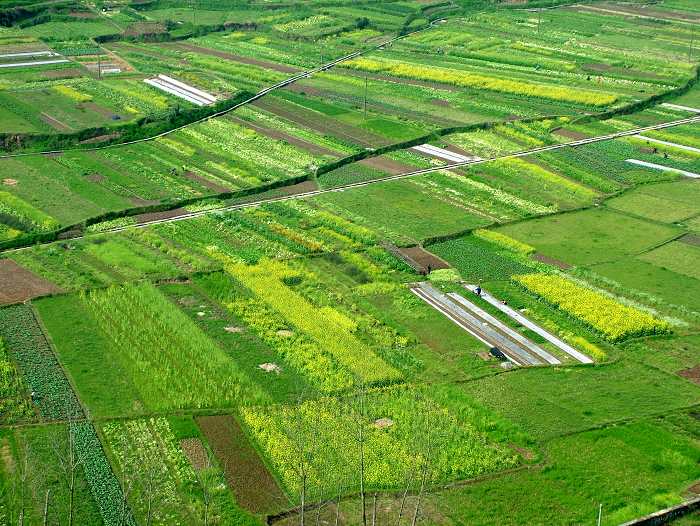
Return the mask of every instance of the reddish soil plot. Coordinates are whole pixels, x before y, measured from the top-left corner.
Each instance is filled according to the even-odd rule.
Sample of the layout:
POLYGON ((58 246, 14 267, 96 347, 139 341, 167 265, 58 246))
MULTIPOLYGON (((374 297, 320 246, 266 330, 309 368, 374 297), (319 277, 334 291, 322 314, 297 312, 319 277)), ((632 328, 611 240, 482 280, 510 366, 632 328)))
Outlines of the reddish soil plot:
POLYGON ((166 28, 164 23, 158 22, 137 22, 129 26, 124 33, 125 36, 138 36, 146 34, 160 34, 166 32, 166 28))
POLYGON ((23 302, 29 299, 53 293, 62 292, 58 287, 17 264, 13 261, 8 259, 0 260, 0 304, 7 304, 23 302))
POLYGON ((449 264, 440 258, 430 252, 419 246, 414 246, 416 247, 404 248, 399 249, 400 254, 414 261, 421 267, 426 270, 430 267, 431 270, 435 270, 451 268, 449 264))
POLYGON ((68 69, 49 70, 42 72, 42 76, 46 78, 53 79, 72 78, 81 77, 85 74, 83 71, 77 68, 66 68, 68 69))
POLYGON ((76 105, 77 108, 91 111, 106 118, 110 118, 116 114, 113 111, 105 107, 99 105, 93 102, 84 102, 76 105))
POLYGON ((700 246, 700 235, 690 234, 686 234, 686 235, 680 238, 679 241, 683 243, 696 246, 700 246))
POLYGON ((230 114, 228 118, 232 121, 238 124, 252 129, 260 134, 277 140, 281 140, 298 147, 304 150, 317 155, 325 155, 335 157, 343 157, 343 154, 315 144, 276 129, 264 126, 241 119, 230 114))
POLYGON ((273 62, 255 59, 250 57, 242 56, 231 53, 203 47, 198 46, 186 43, 176 43, 174 44, 165 44, 169 47, 175 47, 183 50, 205 55, 213 56, 226 59, 245 64, 258 66, 270 70, 286 73, 295 73, 302 70, 299 68, 273 62))
POLYGON ((226 476, 227 481, 239 504, 246 509, 255 513, 271 513, 278 512, 288 506, 289 502, 264 464, 236 421, 231 415, 197 417, 196 421, 206 438, 226 476))
POLYGON ((209 467, 209 460, 207 452, 199 438, 188 438, 180 441, 180 446, 194 469, 198 471, 209 467))
POLYGON ((678 375, 685 378, 694 383, 700 385, 700 365, 697 366, 679 371, 678 370, 678 375))
POLYGON ((418 168, 401 163, 384 156, 379 156, 359 161, 359 163, 378 170, 386 172, 392 175, 415 171, 418 168))
POLYGON ((536 261, 540 262, 557 267, 563 270, 567 270, 572 268, 573 266, 567 263, 545 255, 540 253, 536 253, 532 255, 531 254, 531 258, 536 261))

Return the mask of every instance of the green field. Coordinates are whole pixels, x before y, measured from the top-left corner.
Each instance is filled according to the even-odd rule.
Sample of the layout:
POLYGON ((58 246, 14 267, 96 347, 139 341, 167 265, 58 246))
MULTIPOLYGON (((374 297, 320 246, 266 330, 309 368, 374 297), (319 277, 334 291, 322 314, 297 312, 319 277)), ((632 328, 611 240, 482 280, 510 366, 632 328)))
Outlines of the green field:
MULTIPOLYGON (((700 15, 697 2, 672 0, 648 3, 571 1, 309 0, 282 2, 251 0, 52 1, 6 0, 0 6, 0 525, 154 526, 159 525, 319 526, 618 525, 700 496, 700 184, 690 174, 700 174, 698 54, 691 49, 700 15)), ((698 523, 691 514, 670 521, 679 526, 698 523)))

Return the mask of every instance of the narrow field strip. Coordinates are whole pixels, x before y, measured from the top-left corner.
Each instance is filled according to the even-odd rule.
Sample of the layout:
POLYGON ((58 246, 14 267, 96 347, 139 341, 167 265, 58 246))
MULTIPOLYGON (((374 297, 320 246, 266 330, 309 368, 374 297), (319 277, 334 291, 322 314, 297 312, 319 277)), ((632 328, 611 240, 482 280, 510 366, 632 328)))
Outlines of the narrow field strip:
POLYGON ((66 63, 70 61, 66 59, 56 59, 58 60, 37 61, 0 64, 0 68, 11 68, 33 66, 44 65, 48 65, 62 63, 66 63))
MULTIPOLYGON (((504 313, 523 326, 541 336, 561 350, 576 360, 582 363, 593 363, 593 360, 561 340, 504 303, 500 301, 490 294, 482 290, 480 297, 504 313)), ((474 285, 463 285, 468 290, 474 293, 476 286, 474 285)))
POLYGON ((660 170, 666 172, 678 173, 687 177, 694 178, 700 178, 700 174, 695 173, 654 163, 639 160, 635 159, 626 159, 626 162, 640 166, 653 169, 660 170))
POLYGON ((693 113, 700 113, 700 109, 686 106, 682 105, 678 105, 670 103, 662 103, 661 106, 671 109, 686 111, 693 113))
MULTIPOLYGON (((427 282, 422 282, 411 288, 411 292, 447 317, 465 330, 490 347, 497 347, 514 364, 520 366, 528 366, 541 365, 545 363, 539 353, 533 354, 528 350, 535 345, 530 342, 525 345, 521 342, 510 337, 498 320, 492 325, 482 318, 478 318, 479 314, 470 307, 480 310, 465 300, 458 305, 450 296, 444 294, 427 282), (469 313, 465 308, 470 309, 469 313)), ((559 361, 549 355, 552 360, 559 361)))
POLYGON ((637 135, 636 137, 643 140, 654 143, 669 146, 675 148, 693 152, 700 153, 700 148, 696 148, 694 147, 657 139, 641 135, 637 135))

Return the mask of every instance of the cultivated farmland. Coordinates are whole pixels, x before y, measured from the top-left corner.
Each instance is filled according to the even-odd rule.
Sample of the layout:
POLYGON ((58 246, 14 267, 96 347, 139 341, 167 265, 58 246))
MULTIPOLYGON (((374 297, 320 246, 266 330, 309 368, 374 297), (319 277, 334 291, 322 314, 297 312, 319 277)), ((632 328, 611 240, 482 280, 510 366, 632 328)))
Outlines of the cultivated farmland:
POLYGON ((96 0, 5 0, 0 7, 0 525, 258 525, 414 526, 622 524, 655 512, 678 524, 695 524, 700 488, 700 116, 698 5, 690 1, 335 0, 96 0))

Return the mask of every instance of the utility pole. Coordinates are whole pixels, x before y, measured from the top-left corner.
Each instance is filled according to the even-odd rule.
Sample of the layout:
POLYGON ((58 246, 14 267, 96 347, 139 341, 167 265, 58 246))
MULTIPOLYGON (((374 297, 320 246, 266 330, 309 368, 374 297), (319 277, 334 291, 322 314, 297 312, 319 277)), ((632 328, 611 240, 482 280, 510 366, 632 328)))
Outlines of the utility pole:
POLYGON ((600 503, 599 506, 597 522, 597 526, 601 526, 602 516, 602 503, 600 503))

